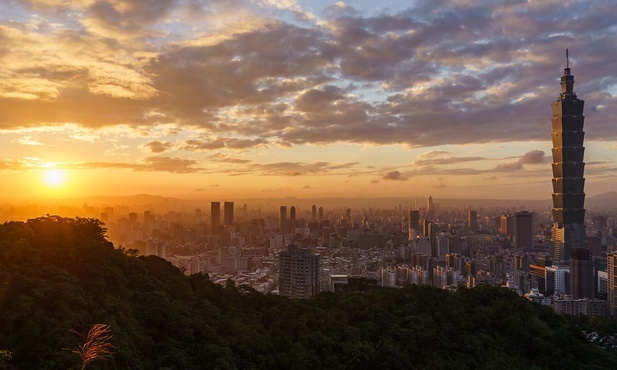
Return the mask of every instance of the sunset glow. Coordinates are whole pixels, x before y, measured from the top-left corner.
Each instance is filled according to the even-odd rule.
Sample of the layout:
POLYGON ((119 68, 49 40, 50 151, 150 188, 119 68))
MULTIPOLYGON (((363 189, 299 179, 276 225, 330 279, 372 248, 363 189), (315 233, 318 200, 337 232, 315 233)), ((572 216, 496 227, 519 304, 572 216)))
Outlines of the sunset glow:
POLYGON ((617 42, 613 34, 617 8, 601 1, 428 1, 378 3, 370 1, 217 1, 213 2, 104 0, 75 2, 35 0, 0 4, 0 32, 6 52, 0 54, 3 69, 0 87, 0 140, 3 147, 0 172, 11 181, 2 192, 3 200, 29 199, 39 192, 16 180, 29 171, 45 171, 44 188, 62 190, 69 196, 150 194, 195 199, 286 197, 404 197, 549 199, 551 195, 551 102, 557 97, 567 47, 578 93, 586 99, 586 191, 590 196, 614 190, 617 179, 616 113, 617 101, 617 42), (73 178, 69 184, 65 172, 51 172, 44 163, 59 163, 73 178))

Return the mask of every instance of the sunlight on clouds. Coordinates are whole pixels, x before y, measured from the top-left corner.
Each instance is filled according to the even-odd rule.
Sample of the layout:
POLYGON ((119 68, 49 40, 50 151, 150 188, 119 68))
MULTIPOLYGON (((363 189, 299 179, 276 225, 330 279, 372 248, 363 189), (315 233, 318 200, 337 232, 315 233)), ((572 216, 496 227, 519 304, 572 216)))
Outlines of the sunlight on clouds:
POLYGON ((37 140, 36 140, 31 136, 29 135, 27 135, 16 141, 20 144, 22 145, 39 146, 44 144, 37 140))

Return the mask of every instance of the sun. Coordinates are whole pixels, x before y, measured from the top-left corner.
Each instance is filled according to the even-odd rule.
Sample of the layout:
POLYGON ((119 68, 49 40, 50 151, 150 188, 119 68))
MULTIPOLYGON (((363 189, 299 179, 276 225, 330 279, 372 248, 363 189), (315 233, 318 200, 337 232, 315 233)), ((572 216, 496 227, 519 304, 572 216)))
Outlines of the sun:
POLYGON ((63 170, 55 169, 50 169, 45 171, 44 176, 44 181, 47 186, 53 188, 58 188, 63 186, 66 182, 66 175, 63 170))

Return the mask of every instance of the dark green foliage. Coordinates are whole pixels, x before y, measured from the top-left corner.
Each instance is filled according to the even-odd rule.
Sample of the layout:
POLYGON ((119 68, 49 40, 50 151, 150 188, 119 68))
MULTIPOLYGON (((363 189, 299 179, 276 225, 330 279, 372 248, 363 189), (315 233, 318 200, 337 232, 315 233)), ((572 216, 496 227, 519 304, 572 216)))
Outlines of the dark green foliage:
POLYGON ((617 330, 617 323, 611 319, 558 316, 549 308, 528 302, 505 289, 493 288, 464 289, 454 294, 425 286, 411 286, 401 289, 374 290, 359 294, 338 295, 323 293, 309 300, 293 300, 259 293, 248 286, 214 285, 203 273, 187 277, 165 260, 155 257, 136 257, 112 246, 105 238, 104 230, 98 220, 50 216, 25 222, 11 222, 0 225, 0 349, 12 355, 0 362, 0 369, 79 369, 79 358, 62 348, 74 348, 78 343, 70 330, 84 332, 96 322, 110 325, 116 350, 112 359, 92 362, 90 369, 369 369, 544 369, 617 368, 617 352, 590 342, 581 334, 583 330, 612 334, 617 330))

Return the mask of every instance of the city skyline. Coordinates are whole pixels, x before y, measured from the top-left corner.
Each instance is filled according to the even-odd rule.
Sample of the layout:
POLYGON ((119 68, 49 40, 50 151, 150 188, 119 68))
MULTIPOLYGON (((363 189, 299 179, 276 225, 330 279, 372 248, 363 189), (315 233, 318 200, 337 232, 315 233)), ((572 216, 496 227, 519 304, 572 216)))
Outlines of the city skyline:
POLYGON ((378 6, 368 1, 156 1, 88 1, 33 0, 28 2, 9 1, 0 5, 0 36, 5 47, 0 53, 3 68, 0 90, 0 139, 3 144, 0 172, 4 175, 1 201, 23 201, 98 195, 152 194, 190 199, 233 199, 279 197, 432 197, 441 198, 548 199, 551 193, 550 103, 560 94, 557 82, 565 64, 564 51, 570 49, 570 66, 577 72, 577 93, 586 99, 585 163, 586 193, 590 196, 614 190, 617 153, 614 105, 617 99, 615 25, 616 8, 608 2, 414 1, 403 5, 394 2, 378 6))

